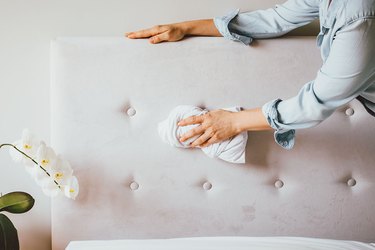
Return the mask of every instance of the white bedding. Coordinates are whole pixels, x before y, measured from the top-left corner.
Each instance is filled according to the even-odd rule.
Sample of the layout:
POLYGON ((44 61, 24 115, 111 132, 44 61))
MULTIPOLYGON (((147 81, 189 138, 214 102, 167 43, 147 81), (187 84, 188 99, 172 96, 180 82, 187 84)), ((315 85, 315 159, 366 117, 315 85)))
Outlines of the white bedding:
POLYGON ((122 249, 131 250, 245 250, 273 250, 271 249, 283 250, 365 250, 369 249, 374 250, 375 246, 371 244, 354 241, 348 241, 321 239, 296 237, 295 237, 198 237, 194 238, 159 239, 145 240, 121 240, 99 241, 72 241, 65 250, 124 250, 122 249))

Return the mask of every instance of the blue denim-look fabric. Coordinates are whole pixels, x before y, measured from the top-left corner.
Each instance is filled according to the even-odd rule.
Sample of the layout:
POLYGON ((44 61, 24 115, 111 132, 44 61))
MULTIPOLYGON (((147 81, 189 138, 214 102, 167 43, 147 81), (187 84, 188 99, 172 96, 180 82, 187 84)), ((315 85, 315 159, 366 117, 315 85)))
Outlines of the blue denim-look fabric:
POLYGON ((298 27, 305 25, 318 18, 320 19, 320 32, 317 38, 317 44, 320 48, 323 65, 318 71, 315 79, 305 84, 297 95, 286 100, 273 100, 263 105, 262 110, 271 127, 275 129, 275 141, 284 148, 291 149, 295 142, 295 130, 315 126, 327 118, 337 109, 359 96, 368 110, 375 111, 375 0, 333 0, 329 6, 329 0, 290 0, 281 5, 277 5, 273 8, 243 13, 236 10, 223 17, 214 18, 214 23, 221 34, 228 39, 241 42, 248 45, 255 39, 278 37, 298 27))

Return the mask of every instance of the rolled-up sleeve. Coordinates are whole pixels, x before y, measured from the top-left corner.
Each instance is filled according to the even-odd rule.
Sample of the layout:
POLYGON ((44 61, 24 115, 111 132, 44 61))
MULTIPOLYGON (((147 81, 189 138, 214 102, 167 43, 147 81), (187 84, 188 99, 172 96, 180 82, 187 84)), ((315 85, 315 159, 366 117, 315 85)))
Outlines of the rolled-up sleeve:
POLYGON ((218 29, 222 36, 230 40, 239 41, 247 45, 251 43, 254 38, 268 38, 280 36, 296 28, 307 24, 319 17, 319 0, 290 0, 285 3, 266 10, 259 10, 250 12, 240 13, 238 9, 224 16, 214 18, 214 22, 217 29, 218 29))
POLYGON ((343 27, 338 31, 332 44, 329 56, 317 74, 316 79, 304 85, 297 95, 289 99, 282 101, 278 99, 267 103, 263 106, 262 110, 269 123, 275 130, 275 138, 276 142, 285 148, 290 149, 294 144, 295 129, 301 129, 315 126, 330 116, 337 108, 346 104, 365 91, 375 82, 375 51, 374 47, 375 41, 375 19, 362 19, 354 21, 343 27))

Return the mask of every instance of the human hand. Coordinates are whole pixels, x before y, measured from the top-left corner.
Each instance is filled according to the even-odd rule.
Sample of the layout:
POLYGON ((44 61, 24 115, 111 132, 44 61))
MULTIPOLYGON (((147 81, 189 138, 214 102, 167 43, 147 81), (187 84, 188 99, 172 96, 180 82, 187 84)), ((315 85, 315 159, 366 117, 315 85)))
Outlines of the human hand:
POLYGON ((206 147, 212 144, 225 140, 234 136, 241 132, 238 125, 238 116, 239 112, 234 112, 223 110, 215 110, 199 116, 193 116, 183 119, 176 125, 183 126, 195 124, 201 124, 182 135, 179 141, 183 142, 195 136, 199 136, 195 141, 191 143, 191 147, 195 147, 198 146, 202 147, 206 147))
POLYGON ((182 40, 186 34, 187 33, 185 27, 183 23, 178 23, 180 24, 158 25, 157 25, 151 28, 143 30, 132 32, 126 33, 125 36, 131 39, 145 38, 149 38, 150 43, 154 44, 159 43, 165 41, 172 42, 182 40))

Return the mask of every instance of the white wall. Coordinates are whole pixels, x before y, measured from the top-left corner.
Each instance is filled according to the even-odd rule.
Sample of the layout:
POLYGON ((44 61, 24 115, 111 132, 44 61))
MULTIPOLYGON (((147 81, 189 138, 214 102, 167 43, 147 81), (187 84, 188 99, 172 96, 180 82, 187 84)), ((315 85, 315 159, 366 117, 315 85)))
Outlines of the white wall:
MULTIPOLYGON (((277 3, 283 2, 283 0, 237 0, 227 1, 209 0, 205 1, 199 0, 182 1, 168 0, 149 1, 145 0, 132 1, 127 0, 0 0, 0 143, 11 142, 19 138, 23 128, 28 127, 48 143, 50 130, 49 123, 49 43, 51 39, 61 36, 122 36, 125 31, 131 31, 154 25, 192 19, 207 18, 223 14, 232 9, 239 8, 243 11, 270 7, 277 3)), ((50 221, 50 199, 44 196, 39 188, 20 166, 14 164, 10 159, 6 150, 1 150, 0 155, 0 192, 5 193, 17 190, 29 192, 36 200, 35 206, 29 213, 18 215, 9 215, 18 229, 22 249, 46 250, 51 248, 50 221)), ((315 34, 317 30, 317 22, 307 28, 297 31, 297 34, 315 34)))

